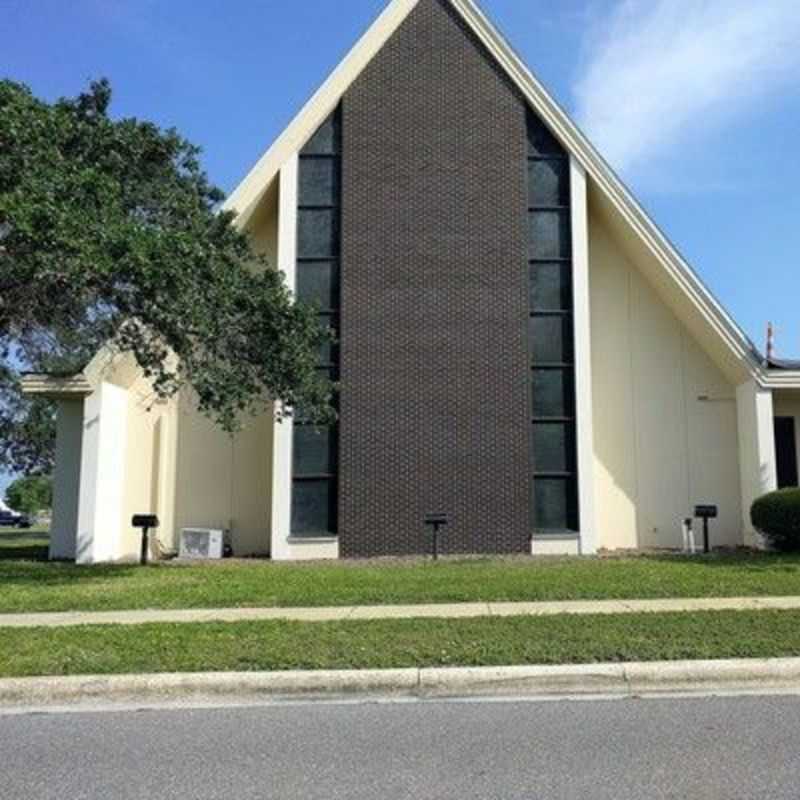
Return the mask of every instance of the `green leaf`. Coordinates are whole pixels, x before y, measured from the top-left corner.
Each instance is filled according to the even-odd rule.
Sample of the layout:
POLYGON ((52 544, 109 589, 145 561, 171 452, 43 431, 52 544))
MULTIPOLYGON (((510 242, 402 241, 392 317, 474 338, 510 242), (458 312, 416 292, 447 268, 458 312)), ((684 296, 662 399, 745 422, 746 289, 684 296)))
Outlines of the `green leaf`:
MULTIPOLYGON (((200 165, 200 150, 173 129, 163 130, 151 122, 109 116, 112 93, 108 80, 93 81, 86 93, 50 104, 35 98, 27 86, 7 80, 0 82, 0 337, 6 376, 5 394, 0 399, 0 465, 36 469, 35 448, 45 439, 25 426, 47 422, 52 440, 52 409, 46 414, 15 394, 17 369, 73 371, 79 369, 108 341, 133 355, 163 398, 191 385, 201 410, 229 431, 277 399, 321 421, 331 420, 333 387, 316 373, 316 352, 328 334, 319 327, 313 310, 293 303, 282 276, 255 250, 248 235, 237 228, 233 214, 217 212, 223 193, 211 183, 200 165), (20 448, 6 447, 8 435, 20 445, 27 439, 30 451, 22 457, 20 448)), ((42 447, 39 468, 46 469, 52 459, 52 445, 42 447)))

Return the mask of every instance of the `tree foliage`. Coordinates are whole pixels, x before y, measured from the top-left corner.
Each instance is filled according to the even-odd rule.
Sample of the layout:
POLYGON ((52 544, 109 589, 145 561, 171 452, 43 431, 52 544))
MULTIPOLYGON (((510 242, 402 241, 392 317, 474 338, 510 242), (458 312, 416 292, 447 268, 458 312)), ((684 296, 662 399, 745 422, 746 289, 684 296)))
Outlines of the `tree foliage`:
MULTIPOLYGON (((293 302, 280 274, 253 250, 249 237, 235 227, 232 213, 218 211, 223 194, 210 183, 199 162, 200 150, 177 133, 137 119, 114 120, 109 114, 111 87, 102 79, 76 98, 47 103, 34 97, 26 85, 0 80, 0 362, 5 365, 0 375, 0 464, 32 468, 48 412, 39 404, 26 404, 15 395, 18 369, 71 372, 81 368, 104 343, 132 353, 160 396, 167 397, 190 384, 201 409, 227 430, 234 430, 243 416, 260 410, 271 397, 321 419, 331 417, 331 386, 316 370, 318 348, 326 337, 311 310, 293 302)), ((44 449, 38 463, 46 468, 48 456, 44 449)))
POLYGON ((34 515, 38 512, 52 508, 52 482, 49 476, 31 476, 19 478, 11 483, 6 490, 6 500, 9 506, 15 511, 29 515, 34 515))
POLYGON ((55 457, 55 428, 54 409, 51 403, 41 398, 29 400, 21 395, 16 376, 13 371, 0 365, 0 466, 10 471, 27 475, 52 473, 55 457))

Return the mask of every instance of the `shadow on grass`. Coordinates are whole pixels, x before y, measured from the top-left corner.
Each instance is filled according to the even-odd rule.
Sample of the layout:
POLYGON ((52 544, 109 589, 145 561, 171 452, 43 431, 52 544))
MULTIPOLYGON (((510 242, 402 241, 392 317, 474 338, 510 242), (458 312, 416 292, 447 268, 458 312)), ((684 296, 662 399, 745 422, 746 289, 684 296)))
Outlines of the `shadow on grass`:
POLYGON ((48 557, 48 549, 49 537, 47 533, 18 530, 16 531, 0 531, 0 561, 12 561, 16 560, 33 561, 46 561, 48 557))
POLYGON ((86 584, 115 577, 126 577, 135 569, 140 569, 137 565, 127 564, 110 564, 86 566, 80 566, 70 562, 49 562, 49 536, 47 532, 16 530, 12 531, 0 531, 0 582, 5 586, 33 584, 51 586, 70 584, 86 584))
POLYGON ((7 542, 31 541, 40 542, 46 545, 49 541, 49 534, 41 532, 17 529, 12 532, 8 531, 0 531, 0 549, 7 542))
POLYGON ((0 549, 0 561, 33 561, 40 562, 48 560, 48 544, 25 543, 21 542, 10 546, 3 545, 0 549))
POLYGON ((89 586, 94 583, 102 583, 110 579, 130 577, 135 571, 159 569, 159 567, 140 567, 136 565, 102 565, 80 566, 70 562, 55 562, 47 561, 47 552, 45 548, 44 559, 22 555, 8 561, 5 556, 0 556, 0 583, 6 590, 16 586, 21 589, 32 587, 89 586))
POLYGON ((707 554, 698 554, 692 555, 680 553, 650 553, 640 556, 642 560, 655 563, 679 564, 684 567, 706 569, 719 567, 741 569, 751 572, 790 573, 800 572, 800 554, 792 553, 761 552, 745 550, 737 551, 720 551, 707 554))

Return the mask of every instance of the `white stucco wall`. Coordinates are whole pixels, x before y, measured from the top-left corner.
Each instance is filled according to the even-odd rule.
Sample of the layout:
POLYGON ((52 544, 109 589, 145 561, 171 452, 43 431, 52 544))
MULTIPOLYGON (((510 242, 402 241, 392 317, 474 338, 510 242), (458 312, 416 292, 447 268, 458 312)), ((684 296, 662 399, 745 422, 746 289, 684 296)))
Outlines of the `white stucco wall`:
MULTIPOLYGON (((176 424, 175 462, 177 468, 172 529, 176 547, 181 529, 187 527, 223 528, 230 531, 235 556, 266 555, 270 554, 270 525, 272 494, 271 470, 274 434, 274 408, 268 403, 261 414, 246 422, 242 430, 232 437, 218 429, 210 420, 198 412, 190 393, 185 391, 178 405, 176 424)), ((249 222, 247 229, 257 250, 265 255, 270 267, 277 267, 278 251, 277 213, 278 209, 278 187, 276 183, 265 195, 249 222)))
POLYGON ((154 397, 150 383, 140 376, 127 390, 127 437, 128 445, 125 457, 125 481, 123 502, 120 511, 121 540, 119 557, 124 560, 136 560, 140 555, 141 533, 130 526, 133 514, 157 514, 160 525, 156 535, 168 551, 176 546, 173 534, 175 466, 173 454, 175 447, 177 401, 160 402, 154 397))
POLYGON ((742 524, 744 545, 762 547, 766 544, 760 534, 754 530, 751 520, 750 509, 757 498, 777 488, 776 452, 774 433, 774 400, 772 391, 759 385, 755 380, 750 380, 738 386, 736 390, 738 422, 740 479, 742 506, 742 524))
MULTIPOLYGON (((588 208, 587 177, 584 169, 573 156, 570 160, 572 255, 572 276, 574 335, 573 346, 575 369, 577 466, 579 475, 578 496, 580 535, 579 552, 585 555, 595 554, 598 548, 597 535, 597 523, 595 511, 594 460, 594 441, 592 403, 593 390, 591 349, 588 208)), ((534 555, 540 548, 534 541, 533 546, 534 555)), ((548 544, 552 548, 558 544, 552 539, 548 544)), ((570 544, 566 543, 565 553, 571 552, 570 544)))
POLYGON ((50 559, 71 560, 75 558, 81 469, 81 456, 83 425, 83 398, 72 400, 62 400, 58 402, 55 462, 53 478, 53 513, 50 533, 49 554, 50 559))
POLYGON ((233 436, 228 435, 196 410, 194 403, 187 397, 183 397, 179 406, 176 462, 177 466, 174 529, 176 538, 183 527, 219 528, 231 531, 234 554, 242 556, 269 553, 269 490, 267 454, 271 451, 271 411, 247 423, 242 430, 233 436))
POLYGON ((273 417, 271 405, 231 438, 198 411, 188 392, 166 402, 157 399, 148 380, 128 357, 112 358, 98 372, 99 386, 84 399, 59 401, 57 469, 54 477, 55 503, 51 558, 75 558, 82 563, 138 560, 142 534, 130 526, 135 513, 155 513, 161 524, 156 534, 164 552, 177 549, 181 527, 193 526, 230 529, 236 555, 269 553, 269 469, 273 417))
POLYGON ((736 403, 736 391, 627 257, 600 216, 590 211, 590 277, 596 509, 599 548, 680 547, 682 518, 690 515, 696 503, 718 504, 721 518, 712 526, 712 544, 736 545, 742 542, 736 403))
POLYGON ((120 514, 125 491, 127 446, 127 392, 124 388, 103 380, 93 393, 84 400, 82 423, 82 436, 78 517, 76 541, 76 560, 80 563, 116 561, 122 558, 122 530, 120 514))

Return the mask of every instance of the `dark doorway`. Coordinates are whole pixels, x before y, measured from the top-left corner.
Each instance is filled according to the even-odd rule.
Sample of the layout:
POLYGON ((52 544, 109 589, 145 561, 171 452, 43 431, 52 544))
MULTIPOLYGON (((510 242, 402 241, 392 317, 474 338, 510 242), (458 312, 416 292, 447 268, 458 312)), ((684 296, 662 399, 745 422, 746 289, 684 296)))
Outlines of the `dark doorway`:
POLYGON ((796 437, 795 421, 794 417, 778 417, 774 419, 778 489, 798 486, 798 467, 796 437))

